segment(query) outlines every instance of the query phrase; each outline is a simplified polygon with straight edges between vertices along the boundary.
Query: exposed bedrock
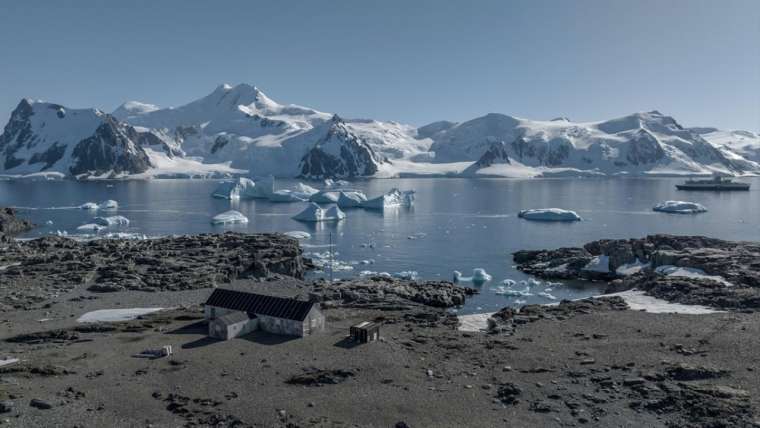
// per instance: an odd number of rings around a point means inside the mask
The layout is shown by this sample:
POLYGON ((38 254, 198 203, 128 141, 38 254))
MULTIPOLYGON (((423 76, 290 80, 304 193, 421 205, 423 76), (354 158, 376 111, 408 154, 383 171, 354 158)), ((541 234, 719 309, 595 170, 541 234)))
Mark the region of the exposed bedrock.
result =
POLYGON ((166 290, 171 291, 212 287, 225 284, 240 278, 265 278, 279 275, 302 279, 307 267, 297 240, 281 234, 251 234, 226 233, 170 237, 140 240, 120 239, 101 239, 84 242, 66 238, 50 236, 32 240, 12 242, 0 255, 0 266, 3 270, 0 276, 0 289, 9 291, 0 295, 0 309, 4 304, 16 307, 44 300, 47 296, 81 287, 97 292, 129 290, 149 291, 166 290))
POLYGON ((588 243, 581 248, 562 248, 554 250, 518 251, 513 255, 520 271, 546 278, 601 280, 609 281, 608 292, 615 292, 635 288, 645 290, 651 295, 680 303, 701 304, 720 308, 753 309, 760 308, 760 243, 729 241, 699 236, 652 235, 639 239, 599 240, 588 243), (656 272, 657 267, 672 266, 684 268, 697 274, 690 276, 667 275, 656 272))
POLYGON ((0 242, 7 241, 14 235, 25 232, 33 228, 33 224, 27 220, 16 217, 16 211, 12 208, 0 208, 0 242))

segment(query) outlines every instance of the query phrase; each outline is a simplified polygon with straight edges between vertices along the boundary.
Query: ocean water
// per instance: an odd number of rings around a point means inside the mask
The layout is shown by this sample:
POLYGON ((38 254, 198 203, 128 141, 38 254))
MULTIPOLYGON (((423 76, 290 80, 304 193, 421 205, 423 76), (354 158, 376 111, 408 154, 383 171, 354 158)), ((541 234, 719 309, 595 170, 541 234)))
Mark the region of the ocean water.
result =
MULTIPOLYGON (((40 226, 24 237, 33 237, 60 232, 78 236, 77 226, 90 222, 96 214, 75 208, 84 203, 112 199, 119 202, 118 214, 130 218, 130 225, 105 231, 151 236, 201 233, 307 231, 312 238, 301 242, 307 254, 319 261, 327 255, 330 240, 334 243, 335 277, 357 276, 364 271, 409 274, 414 271, 419 279, 451 279, 455 269, 470 277, 474 268, 486 269, 493 281, 478 286, 480 294, 469 300, 462 313, 493 311, 505 306, 529 303, 549 303, 564 298, 579 298, 597 294, 601 290, 592 284, 548 283, 532 279, 513 268, 511 253, 518 250, 578 246, 595 239, 641 237, 652 233, 697 234, 727 239, 760 241, 760 179, 744 179, 754 184, 749 192, 687 192, 675 190, 676 178, 616 178, 612 179, 406 179, 361 181, 351 185, 366 192, 370 197, 379 195, 394 187, 417 190, 414 207, 377 212, 358 209, 346 209, 347 219, 338 223, 309 224, 296 221, 290 218, 303 209, 307 203, 274 203, 260 200, 233 202, 210 198, 219 180, 171 180, 104 182, 0 182, 0 206, 12 206, 40 226), (577 211, 585 220, 571 223, 548 223, 527 221, 516 217, 520 209, 558 207, 577 211), (678 215, 652 212, 655 203, 672 199, 699 202, 708 207, 709 212, 696 215, 678 215), (210 224, 211 216, 230 209, 238 210, 250 218, 247 225, 214 226, 210 224), (504 280, 518 281, 506 292, 499 288, 504 280)), ((276 188, 284 188, 296 183, 291 180, 278 180, 276 188)))

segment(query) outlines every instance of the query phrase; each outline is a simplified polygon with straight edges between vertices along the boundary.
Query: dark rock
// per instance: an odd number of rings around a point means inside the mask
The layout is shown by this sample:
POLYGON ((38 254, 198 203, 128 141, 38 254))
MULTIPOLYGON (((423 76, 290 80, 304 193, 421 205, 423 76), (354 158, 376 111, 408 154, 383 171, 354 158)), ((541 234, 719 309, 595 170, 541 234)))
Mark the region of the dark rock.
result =
POLYGON ((50 409, 54 406, 53 405, 45 401, 38 399, 32 399, 30 402, 30 406, 38 409, 45 410, 50 409))
POLYGON ((504 308, 490 317, 488 329, 492 333, 511 333, 517 325, 544 319, 556 320, 561 319, 567 319, 578 315, 609 311, 624 310, 629 308, 622 298, 616 296, 591 299, 586 299, 574 301, 563 300, 557 305, 550 306, 544 305, 527 305, 517 309, 509 307, 504 308))
POLYGON ((728 374, 730 372, 724 370, 720 370, 708 367, 691 365, 684 363, 678 363, 666 369, 667 376, 672 379, 678 381, 690 381, 712 379, 722 377, 728 374))
POLYGON ((0 414, 5 413, 7 413, 13 411, 14 407, 14 402, 9 400, 3 400, 5 401, 0 401, 0 414))
POLYGON ((331 370, 322 370, 314 368, 305 369, 305 373, 293 376, 285 382, 293 385, 316 386, 321 386, 341 383, 355 376, 353 371, 339 369, 331 370))
POLYGON ((518 401, 518 397, 522 394, 522 390, 518 386, 513 383, 504 383, 498 387, 497 392, 497 397, 502 403, 507 404, 516 404, 518 401))
POLYGON ((0 208, 0 242, 7 241, 13 236, 27 231, 33 229, 33 224, 26 220, 21 219, 16 216, 16 211, 12 208, 0 208))

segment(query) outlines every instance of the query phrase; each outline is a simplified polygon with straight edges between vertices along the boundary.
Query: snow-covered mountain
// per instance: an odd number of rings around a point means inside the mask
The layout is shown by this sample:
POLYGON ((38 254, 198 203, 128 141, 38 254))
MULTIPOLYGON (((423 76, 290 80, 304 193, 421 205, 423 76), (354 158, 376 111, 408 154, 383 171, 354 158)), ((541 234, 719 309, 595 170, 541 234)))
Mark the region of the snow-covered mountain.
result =
POLYGON ((99 110, 91 109, 69 109, 60 105, 23 99, 13 112, 0 138, 0 172, 11 174, 25 174, 43 172, 57 172, 65 175, 82 176, 101 176, 105 174, 135 174, 145 172, 150 166, 147 155, 138 141, 148 141, 148 137, 99 110))
POLYGON ((19 175, 51 171, 70 176, 99 177, 172 177, 234 175, 323 178, 393 177, 426 175, 439 176, 504 176, 511 177, 646 174, 760 173, 760 136, 742 131, 722 131, 712 128, 684 128, 671 117, 652 111, 601 122, 578 123, 562 117, 549 121, 536 121, 493 113, 461 123, 439 121, 419 128, 409 125, 365 119, 347 119, 306 107, 276 102, 253 85, 220 85, 209 94, 180 107, 164 108, 138 101, 126 102, 109 115, 95 109, 69 109, 56 104, 25 100, 18 105, 0 138, 0 175, 19 175))
POLYGON ((645 113, 639 113, 603 122, 575 123, 566 119, 547 121, 534 121, 498 114, 491 114, 452 126, 432 134, 430 138, 434 140, 431 149, 435 154, 435 162, 476 161, 496 142, 506 143, 506 154, 521 165, 537 168, 568 168, 582 171, 592 170, 607 174, 708 174, 712 172, 737 173, 760 172, 760 165, 737 154, 729 147, 717 147, 698 134, 681 126, 671 117, 654 111, 645 113))

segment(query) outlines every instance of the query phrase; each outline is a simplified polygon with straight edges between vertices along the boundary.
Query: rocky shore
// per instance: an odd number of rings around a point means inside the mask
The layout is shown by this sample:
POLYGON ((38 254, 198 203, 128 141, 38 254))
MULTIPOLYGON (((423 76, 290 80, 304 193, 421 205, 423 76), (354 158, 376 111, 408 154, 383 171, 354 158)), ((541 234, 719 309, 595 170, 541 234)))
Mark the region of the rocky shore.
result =
POLYGON ((11 241, 13 236, 27 231, 33 229, 33 224, 27 220, 22 219, 16 216, 16 211, 12 208, 4 208, 0 207, 0 243, 9 242, 11 241))

